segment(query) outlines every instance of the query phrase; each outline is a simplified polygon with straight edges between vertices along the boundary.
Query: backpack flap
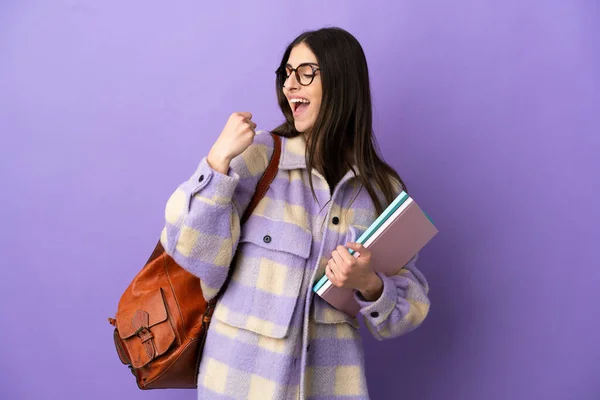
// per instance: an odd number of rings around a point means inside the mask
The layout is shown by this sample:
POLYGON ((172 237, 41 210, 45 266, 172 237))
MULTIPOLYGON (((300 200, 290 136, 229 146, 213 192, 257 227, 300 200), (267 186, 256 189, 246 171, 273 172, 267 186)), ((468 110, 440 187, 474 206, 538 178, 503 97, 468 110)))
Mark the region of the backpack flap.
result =
POLYGON ((139 368, 165 353, 171 346, 175 340, 175 333, 168 318, 166 303, 161 288, 155 291, 138 298, 144 303, 132 301, 124 303, 131 306, 119 310, 116 317, 116 326, 123 344, 129 356, 133 368, 139 368))

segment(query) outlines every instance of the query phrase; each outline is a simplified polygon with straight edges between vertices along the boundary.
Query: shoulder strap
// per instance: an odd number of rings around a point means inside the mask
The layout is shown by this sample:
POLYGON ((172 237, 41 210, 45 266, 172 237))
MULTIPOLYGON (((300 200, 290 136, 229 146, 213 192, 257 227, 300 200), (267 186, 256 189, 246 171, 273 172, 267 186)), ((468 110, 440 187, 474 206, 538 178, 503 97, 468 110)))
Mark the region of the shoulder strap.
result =
MULTIPOLYGON (((264 196, 275 177, 277 175, 279 162, 281 154, 281 137, 271 133, 274 141, 274 150, 268 166, 258 183, 256 190, 240 222, 241 226, 245 223, 252 213, 257 205, 264 196)), ((236 256, 235 255, 229 267, 227 278, 215 297, 207 304, 207 309, 204 316, 205 320, 210 321, 215 304, 225 291, 232 277, 235 264, 235 260, 236 256)))

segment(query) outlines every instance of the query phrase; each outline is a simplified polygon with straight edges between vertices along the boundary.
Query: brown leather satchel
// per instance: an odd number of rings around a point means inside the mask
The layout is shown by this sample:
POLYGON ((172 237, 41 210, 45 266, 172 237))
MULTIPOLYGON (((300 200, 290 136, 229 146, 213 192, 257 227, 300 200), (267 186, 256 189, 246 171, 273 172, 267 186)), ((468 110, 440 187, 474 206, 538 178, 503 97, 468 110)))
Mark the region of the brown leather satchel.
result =
MULTIPOLYGON (((167 254, 159 241, 153 252, 143 268, 135 277, 120 299, 115 319, 109 317, 109 321, 114 327, 114 341, 118 355, 123 364, 127 364, 135 376, 139 389, 196 388, 198 371, 205 339, 217 299, 221 296, 230 280, 235 260, 231 264, 226 281, 214 299, 207 303, 204 298, 198 278, 181 267, 167 254)), ((278 171, 278 165, 281 152, 281 138, 272 134, 275 144, 275 150, 266 171, 259 182, 255 193, 240 223, 247 220, 258 203, 262 199, 278 171)))

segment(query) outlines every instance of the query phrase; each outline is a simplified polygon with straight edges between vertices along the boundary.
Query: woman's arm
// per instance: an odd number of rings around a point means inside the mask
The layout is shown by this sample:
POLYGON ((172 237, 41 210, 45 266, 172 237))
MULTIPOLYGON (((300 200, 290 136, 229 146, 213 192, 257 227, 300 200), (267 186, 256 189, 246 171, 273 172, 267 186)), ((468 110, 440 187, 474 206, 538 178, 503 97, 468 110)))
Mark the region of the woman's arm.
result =
POLYGON ((190 179, 180 185, 170 197, 166 205, 165 214, 166 223, 161 235, 161 242, 167 253, 181 266, 201 279, 202 290, 207 301, 214 297, 224 282, 240 236, 240 220, 254 193, 258 182, 267 167, 273 151, 273 141, 270 134, 263 132, 255 135, 253 144, 232 160, 226 174, 216 171, 209 163, 206 158, 202 159, 197 170, 190 179))
POLYGON ((428 314, 430 303, 428 296, 429 287, 424 275, 416 268, 417 254, 396 275, 388 277, 383 274, 377 274, 383 283, 383 289, 379 297, 374 302, 367 301, 358 291, 354 294, 361 307, 360 312, 363 316, 366 325, 375 338, 379 340, 396 337, 413 330, 421 324, 428 314))

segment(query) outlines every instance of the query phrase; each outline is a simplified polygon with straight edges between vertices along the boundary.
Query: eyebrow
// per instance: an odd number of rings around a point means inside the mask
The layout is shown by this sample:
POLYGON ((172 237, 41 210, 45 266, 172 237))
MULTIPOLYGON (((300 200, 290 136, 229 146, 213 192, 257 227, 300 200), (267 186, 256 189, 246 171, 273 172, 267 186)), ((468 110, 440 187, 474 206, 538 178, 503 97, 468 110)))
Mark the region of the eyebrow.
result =
MULTIPOLYGON (((299 64, 298 63, 298 67, 300 65, 307 65, 305 64, 316 66, 318 67, 319 66, 318 63, 312 62, 303 62, 299 64)), ((291 64, 287 63, 286 66, 287 67, 293 68, 291 64)))

